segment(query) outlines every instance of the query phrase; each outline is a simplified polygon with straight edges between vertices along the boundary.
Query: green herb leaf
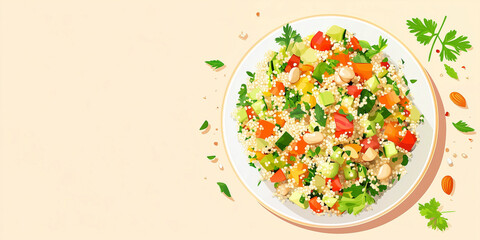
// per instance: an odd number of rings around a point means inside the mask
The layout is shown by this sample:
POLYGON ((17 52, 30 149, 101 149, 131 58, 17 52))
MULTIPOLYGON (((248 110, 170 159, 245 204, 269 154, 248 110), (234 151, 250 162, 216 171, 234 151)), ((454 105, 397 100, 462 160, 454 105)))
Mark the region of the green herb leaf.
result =
POLYGON ((291 112, 290 113, 290 117, 294 118, 299 119, 299 120, 303 118, 303 116, 307 113, 303 111, 300 104, 298 104, 296 108, 291 112))
POLYGON ((362 48, 363 50, 363 48, 366 49, 370 49, 371 47, 371 46, 367 41, 363 40, 359 40, 359 43, 362 48))
MULTIPOLYGON (((446 212, 441 212, 437 209, 440 207, 440 203, 434 198, 433 198, 427 203, 423 204, 423 205, 419 203, 419 208, 420 214, 430 221, 427 224, 427 226, 435 230, 435 229, 439 229, 440 231, 444 231, 448 226, 447 219, 441 215, 446 212)), ((448 211, 448 212, 452 212, 453 211, 448 211)))
POLYGON ((415 79, 411 79, 410 81, 412 84, 418 81, 415 79))
POLYGON ((458 37, 456 37, 457 30, 451 30, 446 34, 444 40, 440 43, 442 43, 442 49, 440 53, 440 59, 442 62, 444 58, 449 61, 456 61, 457 57, 460 53, 460 51, 462 51, 466 52, 467 50, 468 49, 472 47, 469 41, 467 41, 467 37, 462 35, 458 37))
POLYGON ((360 94, 360 102, 366 101, 366 104, 361 107, 358 108, 358 114, 365 114, 369 113, 375 104, 376 102, 376 96, 372 93, 369 91, 365 89, 363 89, 360 94))
POLYGON ((403 155, 402 163, 400 163, 404 166, 406 166, 407 165, 409 161, 408 160, 408 156, 407 155, 403 155))
POLYGON ((366 57, 370 58, 370 59, 375 55, 379 53, 385 49, 388 45, 385 43, 387 43, 387 39, 382 38, 382 36, 379 36, 379 41, 378 45, 374 45, 370 46, 373 47, 365 53, 366 57))
POLYGON ((212 67, 216 69, 217 69, 224 66, 224 63, 219 60, 212 60, 208 61, 205 61, 205 63, 206 63, 212 67))
POLYGON ((301 42, 302 40, 300 34, 299 34, 294 30, 292 28, 289 24, 286 24, 283 28, 283 32, 282 37, 279 37, 275 38, 275 41, 279 44, 286 47, 284 48, 287 49, 292 39, 295 41, 293 42, 301 42))
POLYGON ((348 121, 352 122, 354 120, 354 116, 351 114, 347 114, 346 119, 347 117, 348 121))
POLYGON ((210 155, 212 156, 207 156, 208 159, 211 160, 215 159, 217 157, 214 155, 210 155))
POLYGON ((432 39, 435 35, 435 31, 437 26, 436 22, 430 19, 423 19, 423 24, 422 21, 418 18, 414 18, 410 20, 407 20, 407 25, 410 30, 410 33, 415 33, 413 34, 417 37, 417 41, 424 45, 427 45, 432 39))
POLYGON ((356 63, 369 63, 369 62, 365 56, 364 54, 357 53, 357 55, 355 55, 352 59, 353 62, 356 63))
POLYGON ((205 130, 208 126, 209 124, 207 120, 205 120, 201 126, 199 130, 205 130))
POLYGON ((250 166, 254 168, 256 168, 255 164, 252 162, 250 162, 249 165, 250 166))
POLYGON ((246 106, 248 105, 247 88, 245 84, 242 84, 238 93, 239 95, 237 106, 246 106))
POLYGON ((444 64, 445 69, 448 75, 453 78, 457 80, 458 80, 458 76, 456 71, 451 67, 446 64, 444 64))
POLYGON ((231 195, 227 185, 225 183, 221 182, 217 182, 217 184, 220 188, 220 191, 226 195, 226 196, 231 197, 231 195))
POLYGON ((452 123, 454 127, 458 130, 462 132, 472 132, 476 130, 467 125, 467 123, 461 120, 456 123, 452 123))
POLYGON ((320 105, 317 104, 315 107, 315 117, 317 124, 318 122, 320 126, 325 127, 326 125, 327 118, 323 109, 320 105))

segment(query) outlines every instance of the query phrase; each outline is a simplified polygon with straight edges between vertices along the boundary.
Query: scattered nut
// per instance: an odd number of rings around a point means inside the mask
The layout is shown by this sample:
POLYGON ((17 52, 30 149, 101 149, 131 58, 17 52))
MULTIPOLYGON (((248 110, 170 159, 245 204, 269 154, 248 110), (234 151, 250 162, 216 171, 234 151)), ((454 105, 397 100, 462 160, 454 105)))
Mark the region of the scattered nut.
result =
POLYGON ((286 195, 289 193, 290 189, 288 188, 286 183, 282 183, 284 184, 280 184, 277 189, 277 193, 285 196, 286 195))
POLYGON ((297 82, 300 78, 300 69, 298 67, 294 67, 290 70, 289 75, 289 82, 293 84, 297 82))
POLYGON ((377 174, 377 178, 381 180, 386 179, 390 176, 392 171, 391 172, 391 167, 387 164, 383 164, 379 169, 377 174))
POLYGON ((363 155, 362 158, 365 161, 371 161, 375 159, 378 155, 378 154, 373 148, 369 147, 363 155))
POLYGON ((317 144, 322 142, 324 138, 323 134, 320 132, 314 132, 312 133, 307 133, 303 136, 303 140, 308 144, 310 145, 317 144))
POLYGON ((344 158, 346 158, 348 156, 354 159, 358 159, 359 157, 359 156, 357 152, 353 147, 349 146, 345 146, 343 149, 345 153, 343 154, 344 158), (350 155, 347 154, 346 151, 350 151, 350 155))
POLYGON ((355 76, 355 74, 352 68, 348 67, 342 67, 339 72, 339 75, 342 81, 346 83, 349 83, 355 76))
POLYGON ((450 195, 452 193, 453 187, 453 179, 452 177, 447 175, 448 176, 443 177, 442 181, 441 182, 442 190, 448 195, 450 195))
POLYGON ((339 85, 344 85, 345 83, 341 78, 337 72, 335 72, 334 77, 335 84, 336 83, 339 85))
POLYGON ((449 96, 453 103, 457 105, 458 106, 462 107, 466 107, 466 101, 464 97, 460 93, 456 92, 451 92, 449 96))

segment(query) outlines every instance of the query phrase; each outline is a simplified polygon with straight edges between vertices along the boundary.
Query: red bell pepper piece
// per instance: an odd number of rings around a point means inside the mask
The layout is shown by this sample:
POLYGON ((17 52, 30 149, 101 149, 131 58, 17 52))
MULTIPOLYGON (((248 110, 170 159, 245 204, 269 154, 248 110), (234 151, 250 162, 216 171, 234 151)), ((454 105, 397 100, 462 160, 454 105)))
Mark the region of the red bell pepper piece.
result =
POLYGON ((339 178, 338 179, 338 174, 334 179, 328 178, 324 179, 327 181, 325 182, 331 181, 332 189, 332 191, 340 191, 342 189, 342 185, 339 178))
POLYGON ((331 48, 331 44, 330 40, 324 37, 323 32, 319 31, 314 35, 314 36, 311 41, 311 48, 321 51, 330 50, 331 48))
POLYGON ((350 43, 348 47, 349 49, 350 47, 353 48, 354 50, 361 51, 362 51, 362 48, 360 44, 359 43, 358 39, 355 37, 353 37, 350 39, 350 43))
POLYGON ((279 81, 276 81, 274 85, 270 90, 271 93, 276 96, 280 96, 280 92, 284 92, 285 94, 285 87, 283 83, 279 81))
POLYGON ((256 132, 256 137, 264 139, 272 135, 273 135, 274 131, 273 130, 275 126, 273 123, 263 120, 259 120, 259 123, 260 125, 256 132))
POLYGON ((323 211, 321 204, 317 201, 317 196, 314 197, 309 200, 309 205, 312 210, 317 213, 322 213, 323 211))
POLYGON ((362 90, 363 89, 359 89, 357 86, 353 85, 351 85, 347 87, 347 94, 348 94, 355 97, 355 98, 359 96, 362 90))
POLYGON ((286 176, 285 175, 281 169, 278 170, 274 173, 270 179, 270 181, 275 183, 276 182, 280 182, 286 180, 286 176))
POLYGON ((407 130, 406 134, 403 138, 398 145, 400 147, 408 151, 412 151, 411 150, 415 144, 417 140, 417 139, 416 135, 407 130))
POLYGON ((368 148, 377 149, 380 147, 379 140, 378 142, 378 137, 379 136, 375 135, 374 136, 361 140, 361 145, 363 145, 362 148, 361 152, 364 153, 365 153, 368 148))
POLYGON ((245 108, 246 110, 248 119, 251 120, 255 115, 256 117, 256 114, 252 107, 250 106, 246 106, 245 108))
POLYGON ((399 125, 395 126, 396 122, 389 122, 385 125, 384 129, 384 133, 387 137, 388 140, 391 141, 397 145, 400 143, 400 136, 399 134, 402 130, 402 126, 399 125))
POLYGON ((287 66, 285 68, 285 72, 289 72, 293 67, 299 67, 300 61, 300 57, 293 54, 287 63, 287 66))
POLYGON ((390 65, 388 62, 382 62, 379 64, 383 67, 386 67, 386 69, 389 69, 390 65))

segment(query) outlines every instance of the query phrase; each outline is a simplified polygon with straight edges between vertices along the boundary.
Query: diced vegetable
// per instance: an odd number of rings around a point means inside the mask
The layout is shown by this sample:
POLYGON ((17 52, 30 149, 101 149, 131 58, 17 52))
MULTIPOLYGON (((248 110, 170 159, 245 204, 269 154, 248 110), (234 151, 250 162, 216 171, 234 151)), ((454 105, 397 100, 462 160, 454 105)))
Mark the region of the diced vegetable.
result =
POLYGON ((396 93, 392 91, 378 98, 379 102, 383 104, 384 104, 387 109, 391 109, 394 105, 400 102, 400 98, 395 94, 396 93))
POLYGON ((287 61, 287 66, 285 68, 285 72, 289 72, 293 67, 298 67, 300 63, 300 57, 296 55, 292 55, 288 62, 287 61))
POLYGON ((326 163, 321 165, 320 168, 320 172, 327 178, 334 178, 338 173, 340 165, 336 162, 329 162, 331 163, 326 163))
POLYGON ((362 81, 364 81, 372 77, 373 73, 372 71, 373 65, 370 63, 352 63, 352 66, 354 71, 356 75, 360 77, 362 81))
POLYGON ((328 106, 334 103, 335 103, 335 99, 332 93, 333 92, 327 91, 323 91, 325 92, 321 92, 319 96, 319 103, 324 106, 328 106))
POLYGON ((400 147, 408 151, 411 151, 417 140, 417 139, 416 135, 411 132, 407 130, 406 134, 405 135, 401 141, 398 145, 400 147))
POLYGON ((338 42, 342 41, 344 38, 344 37, 346 30, 343 28, 336 25, 333 25, 327 30, 326 35, 328 36, 332 39, 338 42))
POLYGON ((252 107, 256 114, 258 115, 262 112, 263 112, 265 106, 266 106, 264 102, 262 101, 264 100, 259 100, 252 104, 252 107))
POLYGON ((275 170, 274 169, 275 167, 273 162, 274 160, 273 154, 269 154, 265 156, 259 161, 263 168, 269 171, 275 170))
POLYGON ((388 140, 396 144, 397 146, 400 142, 400 137, 399 133, 402 131, 402 127, 400 125, 396 125, 396 123, 394 122, 388 122, 385 126, 384 134, 386 135, 388 140))
POLYGON ((281 118, 280 114, 281 116, 281 112, 276 112, 275 115, 274 119, 275 119, 276 124, 280 125, 280 127, 283 127, 286 121, 282 118, 281 118))
POLYGON ((259 120, 259 125, 261 126, 257 129, 256 133, 256 137, 258 138, 262 138, 264 139, 272 135, 273 135, 274 131, 273 131, 275 126, 274 124, 265 120, 259 120))
POLYGON ((345 115, 338 113, 334 113, 334 118, 336 126, 336 131, 339 132, 353 132, 354 128, 353 121, 349 121, 345 115))
POLYGON ((340 191, 342 189, 342 185, 338 176, 337 175, 334 179, 328 178, 327 177, 326 182, 329 182, 330 180, 332 187, 332 191, 340 191))
POLYGON ((276 81, 275 84, 270 90, 271 93, 276 96, 280 96, 280 95, 282 92, 285 93, 285 87, 283 83, 279 81, 276 81))
POLYGON ((242 123, 248 118, 247 113, 245 109, 245 108, 242 107, 237 110, 236 116, 237 122, 238 120, 241 124, 242 123))
POLYGON ((303 137, 301 137, 301 139, 293 144, 292 147, 293 150, 291 152, 292 154, 297 155, 305 154, 306 150, 305 149, 307 145, 307 144, 303 139, 303 137))
POLYGON ((361 140, 362 149, 361 152, 364 153, 366 152, 368 148, 371 148, 375 150, 379 148, 380 146, 377 135, 364 139, 361 140))
POLYGON ((363 89, 361 89, 354 85, 351 85, 347 87, 347 93, 352 96, 356 98, 357 97, 359 96, 362 90, 363 89))
POLYGON ((331 41, 324 37, 323 32, 319 31, 314 35, 314 36, 311 41, 311 48, 321 51, 330 50, 331 46, 331 41))
POLYGON ((253 119, 253 117, 257 116, 257 115, 251 106, 246 106, 245 108, 247 115, 247 116, 249 120, 253 119))
POLYGON ((276 182, 281 182, 285 180, 286 180, 286 176, 285 175, 281 169, 277 170, 274 174, 270 179, 270 181, 275 183, 276 182))
POLYGON ((399 152, 396 149, 395 144, 392 142, 388 142, 388 143, 384 145, 385 156, 389 158, 390 158, 396 155, 399 152))
POLYGON ((356 37, 352 37, 350 40, 350 45, 347 47, 351 48, 350 47, 354 49, 352 50, 361 51, 362 51, 362 47, 361 47, 359 42, 357 38, 356 37))
POLYGON ((278 139, 276 143, 275 143, 277 147, 278 147, 283 151, 293 140, 294 139, 288 132, 284 132, 282 136, 278 139))
POLYGON ((304 196, 303 195, 303 194, 298 191, 294 192, 293 192, 289 199, 291 201, 297 205, 303 208, 303 209, 307 209, 309 205, 308 201, 306 201, 304 196), (303 202, 302 200, 303 198, 303 202))
POLYGON ((309 200, 309 204, 310 210, 311 208, 314 212, 318 213, 322 213, 323 211, 321 204, 317 201, 318 197, 316 196, 314 197, 309 200))
POLYGON ((324 201, 327 206, 332 207, 336 204, 338 199, 334 197, 332 197, 324 196, 322 200, 324 201))
MULTIPOLYGON (((339 61, 339 64, 344 64, 342 65, 347 66, 347 63, 351 61, 350 60, 349 55, 342 53, 340 53, 336 55, 334 54, 329 57, 329 59, 331 59, 339 61)), ((337 65, 338 67, 338 64, 337 65)))

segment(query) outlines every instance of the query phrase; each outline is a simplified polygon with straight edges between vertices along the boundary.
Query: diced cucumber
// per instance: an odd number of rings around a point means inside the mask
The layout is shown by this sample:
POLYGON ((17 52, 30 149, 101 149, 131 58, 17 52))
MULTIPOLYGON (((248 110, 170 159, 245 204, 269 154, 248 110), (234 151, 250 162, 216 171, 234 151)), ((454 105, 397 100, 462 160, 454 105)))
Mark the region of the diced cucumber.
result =
POLYGON ((340 165, 344 163, 345 159, 343 157, 343 149, 339 147, 335 149, 333 154, 331 155, 331 159, 335 161, 339 164, 340 164, 340 165))
POLYGON ((409 116, 411 120, 411 121, 416 122, 418 122, 421 116, 421 114, 419 110, 413 105, 412 104, 412 108, 410 112, 410 116, 409 116))
POLYGON ((287 132, 283 132, 285 133, 278 139, 276 143, 275 143, 277 147, 279 147, 282 151, 292 142, 294 138, 287 132))
POLYGON ((379 81, 375 75, 373 76, 369 79, 366 82, 367 88, 373 93, 377 92, 378 90, 378 88, 377 88, 380 82, 379 81))
POLYGON ((342 41, 344 38, 346 30, 343 28, 336 25, 333 25, 327 30, 326 35, 328 36, 332 39, 338 42, 342 41))
POLYGON ((304 64, 308 64, 317 61, 317 59, 316 50, 315 50, 311 48, 307 48, 302 54, 300 57, 304 64))
POLYGON ((341 106, 348 108, 351 107, 354 101, 354 97, 352 96, 344 96, 341 103, 341 106))
POLYGON ((262 111, 263 112, 264 107, 266 106, 264 102, 262 101, 264 100, 259 100, 254 103, 253 103, 251 107, 252 107, 255 112, 255 113, 259 115, 262 111))
POLYGON ((243 123, 247 118, 247 113, 245 108, 244 107, 237 109, 236 117, 237 121, 240 121, 238 122, 243 123))
POLYGON ((258 150, 263 149, 267 146, 268 146, 268 144, 265 140, 260 138, 256 138, 256 146, 258 150))
POLYGON ((274 170, 275 166, 273 162, 274 160, 273 154, 269 154, 265 156, 260 161, 260 163, 263 167, 265 169, 269 171, 270 171, 274 170))
POLYGON ((338 199, 334 197, 332 197, 324 196, 322 200, 324 201, 327 206, 332 207, 334 206, 338 199))
POLYGON ((324 106, 328 106, 334 103, 335 103, 335 99, 333 93, 329 91, 324 91, 326 92, 321 92, 320 95, 319 103, 324 106))
POLYGON ((249 98, 253 100, 257 100, 262 98, 260 97, 263 96, 259 93, 262 91, 258 88, 255 88, 251 90, 248 94, 249 98))
POLYGON ((333 178, 338 174, 339 168, 340 165, 336 162, 329 162, 331 163, 326 163, 321 165, 320 168, 321 173, 326 177, 329 178, 333 178))
POLYGON ((378 73, 378 78, 381 78, 388 74, 388 69, 387 71, 386 69, 378 73))
POLYGON ((318 187, 317 188, 317 190, 321 191, 321 190, 325 185, 326 181, 325 180, 322 176, 318 175, 317 175, 313 178, 314 180, 314 186, 318 187))
POLYGON ((388 142, 388 143, 384 145, 385 156, 388 158, 389 158, 396 155, 398 152, 396 148, 394 143, 392 142, 388 142))
POLYGON ((367 138, 370 137, 374 136, 376 133, 375 123, 374 123, 370 121, 369 120, 369 125, 368 125, 366 130, 365 133, 367 138))
POLYGON ((306 202, 304 195, 298 191, 296 191, 292 193, 289 199, 291 201, 297 205, 305 209, 308 208, 309 204, 307 200, 306 202))
POLYGON ((292 53, 297 56, 301 56, 305 51, 308 47, 302 42, 298 42, 300 43, 295 43, 292 49, 292 53))

